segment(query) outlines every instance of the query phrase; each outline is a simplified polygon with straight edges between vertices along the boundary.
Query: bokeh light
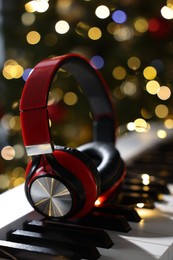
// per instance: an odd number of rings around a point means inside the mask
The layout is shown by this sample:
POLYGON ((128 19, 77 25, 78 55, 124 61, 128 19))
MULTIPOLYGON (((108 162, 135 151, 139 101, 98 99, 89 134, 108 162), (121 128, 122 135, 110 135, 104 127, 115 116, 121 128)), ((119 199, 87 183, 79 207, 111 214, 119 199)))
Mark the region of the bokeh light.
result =
POLYGON ((168 19, 173 19, 173 9, 168 7, 169 6, 163 6, 161 9, 161 14, 164 18, 170 20, 168 19))
POLYGON ((154 79, 157 75, 157 72, 155 68, 151 66, 149 66, 145 68, 143 72, 144 77, 149 80, 150 80, 154 79))
POLYGON ((15 151, 13 147, 11 146, 5 146, 1 151, 1 155, 4 160, 10 160, 14 159, 15 155, 15 151))
POLYGON ((147 92, 151 94, 152 95, 153 95, 157 94, 160 88, 160 86, 159 82, 155 80, 150 80, 152 81, 147 82, 146 87, 147 92))
POLYGON ((142 118, 137 118, 134 122, 134 128, 136 132, 148 132, 150 128, 149 124, 142 118))
POLYGON ((157 136, 161 139, 163 139, 167 137, 167 134, 165 130, 160 129, 160 130, 157 131, 157 136))
POLYGON ((72 106, 76 104, 78 100, 78 99, 77 95, 73 92, 67 92, 66 94, 65 92, 63 99, 65 103, 66 104, 70 106, 72 106))
POLYGON ((112 13, 112 17, 113 21, 119 24, 125 23, 127 21, 127 17, 126 13, 122 10, 116 10, 112 13))
POLYGON ((102 34, 101 30, 97 27, 93 27, 89 29, 88 33, 88 37, 93 40, 97 40, 101 38, 102 34))
POLYGON ((132 70, 136 70, 140 68, 141 62, 139 58, 134 56, 130 57, 127 61, 127 63, 130 69, 131 68, 132 70))
POLYGON ((55 25, 55 31, 60 34, 65 34, 69 31, 70 27, 67 21, 63 20, 58 21, 55 25))
POLYGON ((26 26, 28 26, 32 25, 35 21, 35 18, 36 20, 35 14, 26 12, 24 14, 23 12, 21 19, 22 23, 26 26))
POLYGON ((173 119, 171 118, 167 118, 166 120, 165 118, 164 125, 167 129, 173 129, 173 119))
POLYGON ((115 79, 119 80, 123 80, 126 76, 127 75, 126 70, 125 68, 121 66, 118 66, 114 68, 112 74, 115 79))
POLYGON ((31 31, 27 34, 26 38, 27 42, 32 45, 33 45, 37 44, 40 40, 41 39, 41 35, 36 31, 31 31))
POLYGON ((110 11, 108 7, 104 5, 101 5, 97 7, 95 11, 96 16, 101 19, 105 19, 106 18, 110 15, 110 11))
POLYGON ((171 94, 171 89, 170 91, 169 87, 165 86, 161 86, 158 91, 157 93, 157 97, 158 95, 159 99, 164 100, 166 100, 170 98, 171 94))
POLYGON ((167 106, 162 104, 158 104, 160 105, 157 105, 155 109, 155 113, 158 118, 164 118, 168 116, 169 110, 167 106))
POLYGON ((143 17, 139 17, 135 20, 134 25, 134 26, 137 32, 138 31, 139 33, 143 33, 147 31, 148 29, 148 24, 147 20, 143 17))
POLYGON ((94 67, 98 69, 101 69, 104 65, 104 60, 101 56, 97 55, 95 56, 93 56, 90 60, 90 64, 94 67))

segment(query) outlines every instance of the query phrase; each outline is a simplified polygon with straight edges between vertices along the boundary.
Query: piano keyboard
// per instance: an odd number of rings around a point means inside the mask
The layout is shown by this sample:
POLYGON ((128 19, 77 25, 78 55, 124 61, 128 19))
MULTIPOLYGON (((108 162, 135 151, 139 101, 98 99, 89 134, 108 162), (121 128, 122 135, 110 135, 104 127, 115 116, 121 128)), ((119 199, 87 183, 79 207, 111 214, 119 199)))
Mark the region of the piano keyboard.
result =
POLYGON ((164 260, 173 259, 173 180, 172 176, 173 164, 172 160, 173 156, 173 131, 164 129, 163 125, 151 125, 151 130, 147 133, 130 133, 120 138, 117 142, 117 147, 123 158, 127 163, 127 176, 120 190, 111 201, 112 207, 106 205, 104 209, 97 208, 92 211, 89 217, 77 223, 56 223, 52 221, 45 220, 37 213, 32 208, 25 197, 23 184, 17 187, 1 194, 0 199, 0 259, 17 259, 28 260, 41 258, 43 260, 50 259, 75 259, 128 260, 134 259, 147 260, 162 259, 164 260), (167 136, 164 140, 157 137, 157 131, 161 129, 167 132, 167 136), (147 185, 142 184, 141 177, 150 175, 150 183, 147 185), (136 206, 145 206, 140 208, 136 206))

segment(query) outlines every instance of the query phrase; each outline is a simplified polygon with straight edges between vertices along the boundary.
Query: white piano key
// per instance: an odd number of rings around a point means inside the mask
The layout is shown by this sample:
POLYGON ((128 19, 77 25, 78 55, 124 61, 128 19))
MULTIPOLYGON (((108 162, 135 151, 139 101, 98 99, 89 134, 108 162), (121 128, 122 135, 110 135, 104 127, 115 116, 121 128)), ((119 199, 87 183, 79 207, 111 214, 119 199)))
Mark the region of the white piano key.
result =
POLYGON ((156 259, 165 260, 169 260, 169 255, 168 246, 165 245, 155 244, 147 242, 135 240, 120 236, 117 235, 112 238, 115 244, 112 248, 108 250, 106 249, 99 249, 100 255, 101 253, 101 258, 99 259, 106 260, 112 259, 125 260, 132 260, 136 259, 145 260, 152 260, 156 259))
POLYGON ((167 140, 173 137, 173 133, 172 129, 166 129, 163 124, 164 123, 157 123, 159 122, 151 124, 150 129, 148 132, 130 132, 125 134, 118 138, 117 137, 116 147, 119 151, 121 155, 122 158, 126 161, 128 161, 132 159, 147 149, 151 147, 154 147, 157 143, 161 143, 165 141, 164 138, 160 139, 157 134, 158 130, 164 130, 166 133, 166 140, 167 140))
MULTIPOLYGON (((132 229, 131 231, 126 234, 120 234, 118 235, 124 238, 129 240, 130 241, 138 241, 148 243, 151 245, 153 245, 152 250, 153 253, 153 249, 154 245, 162 246, 166 246, 167 248, 169 258, 167 259, 171 260, 173 255, 173 236, 167 236, 159 234, 149 232, 134 230, 132 229)), ((147 252, 149 248, 147 246, 147 252)))
POLYGON ((139 209, 137 210, 139 215, 141 216, 142 220, 138 223, 131 222, 130 224, 133 230, 140 230, 154 233, 159 234, 171 236, 173 235, 173 221, 170 217, 170 216, 163 213, 158 209, 154 208, 156 209, 149 210, 151 209, 139 209))
POLYGON ((1 210, 0 219, 0 228, 1 228, 16 220, 24 215, 28 214, 29 212, 33 211, 33 209, 28 202, 25 195, 24 191, 24 187, 25 186, 21 185, 17 187, 7 191, 0 195, 0 206, 1 210))

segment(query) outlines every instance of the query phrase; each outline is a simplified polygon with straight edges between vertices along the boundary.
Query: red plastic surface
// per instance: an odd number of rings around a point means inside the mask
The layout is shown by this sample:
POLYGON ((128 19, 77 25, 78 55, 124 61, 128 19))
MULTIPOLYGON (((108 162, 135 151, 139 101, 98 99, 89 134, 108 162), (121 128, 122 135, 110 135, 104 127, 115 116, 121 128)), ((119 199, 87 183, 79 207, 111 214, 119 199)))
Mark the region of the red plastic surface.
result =
POLYGON ((22 112, 20 114, 20 118, 21 122, 23 139, 24 143, 25 146, 42 144, 49 143, 51 143, 51 139, 50 134, 48 120, 48 115, 47 108, 43 108, 41 109, 33 110, 22 112))
POLYGON ((66 152, 62 151, 54 151, 53 156, 60 162, 64 168, 66 168, 71 172, 79 179, 83 186, 85 191, 86 201, 86 202, 84 206, 80 212, 72 217, 75 218, 79 218, 83 216, 89 212, 92 208, 94 205, 95 201, 97 198, 97 186, 95 182, 95 179, 92 172, 89 169, 82 161, 75 156, 66 152))

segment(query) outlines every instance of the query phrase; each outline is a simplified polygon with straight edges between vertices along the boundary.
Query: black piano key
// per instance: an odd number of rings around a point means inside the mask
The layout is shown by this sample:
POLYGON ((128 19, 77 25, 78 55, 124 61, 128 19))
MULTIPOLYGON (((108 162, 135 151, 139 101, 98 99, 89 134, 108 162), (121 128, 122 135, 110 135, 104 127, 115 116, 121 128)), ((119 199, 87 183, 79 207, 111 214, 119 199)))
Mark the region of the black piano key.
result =
POLYGON ((80 219, 79 220, 79 224, 86 225, 84 226, 89 226, 101 228, 111 230, 124 232, 128 232, 131 228, 126 218, 122 215, 115 215, 110 213, 98 212, 91 211, 88 215, 80 219))
POLYGON ((48 220, 41 221, 35 220, 34 220, 24 224, 24 229, 32 231, 36 231, 40 232, 49 233, 57 235, 58 234, 63 237, 67 238, 69 237, 75 240, 82 242, 82 241, 87 243, 89 241, 95 246, 97 247, 108 248, 112 247, 113 243, 110 237, 106 231, 104 230, 93 227, 88 227, 82 226, 79 224, 70 223, 66 222, 65 223, 56 221, 48 220))
POLYGON ((13 257, 5 258, 8 259, 27 260, 38 260, 39 258, 42 260, 78 260, 81 258, 79 258, 72 252, 73 253, 66 252, 63 250, 54 250, 46 247, 42 247, 38 246, 19 243, 8 241, 0 240, 0 252, 1 250, 8 255, 8 254, 12 256, 13 257))
POLYGON ((137 212, 134 208, 134 207, 121 205, 110 203, 112 204, 106 203, 100 207, 94 207, 92 210, 92 211, 99 212, 101 212, 114 214, 118 214, 118 213, 124 216, 129 221, 134 222, 138 222, 142 219, 141 218, 137 212))
POLYGON ((89 259, 93 259, 93 260, 97 259, 101 256, 100 255, 96 247, 91 244, 89 240, 88 243, 83 244, 78 241, 77 243, 72 239, 71 239, 67 237, 66 238, 64 242, 64 236, 62 239, 57 234, 53 236, 52 234, 47 234, 30 231, 20 230, 15 230, 8 235, 8 240, 20 243, 25 243, 25 244, 42 246, 47 247, 52 249, 56 249, 63 250, 70 253, 74 252, 76 256, 80 258, 89 259))
POLYGON ((128 170, 133 171, 137 174, 136 175, 143 173, 146 173, 151 176, 151 175, 158 178, 159 179, 163 181, 165 181, 165 183, 173 183, 173 176, 172 171, 173 173, 173 169, 171 166, 171 168, 167 166, 158 166, 151 164, 136 164, 128 166, 128 170))
POLYGON ((152 188, 147 186, 131 185, 123 184, 122 187, 122 191, 125 191, 126 193, 131 192, 129 193, 133 193, 133 192, 140 195, 141 194, 145 195, 146 194, 150 196, 150 198, 151 198, 156 201, 159 201, 161 195, 160 191, 155 188, 152 188))
POLYGON ((133 192, 129 192, 121 191, 120 192, 117 196, 116 203, 130 206, 135 207, 136 207, 138 203, 142 203, 144 204, 144 208, 153 209, 156 207, 154 205, 155 201, 151 198, 150 198, 149 194, 145 193, 146 194, 141 194, 133 192))

